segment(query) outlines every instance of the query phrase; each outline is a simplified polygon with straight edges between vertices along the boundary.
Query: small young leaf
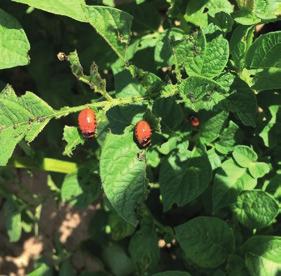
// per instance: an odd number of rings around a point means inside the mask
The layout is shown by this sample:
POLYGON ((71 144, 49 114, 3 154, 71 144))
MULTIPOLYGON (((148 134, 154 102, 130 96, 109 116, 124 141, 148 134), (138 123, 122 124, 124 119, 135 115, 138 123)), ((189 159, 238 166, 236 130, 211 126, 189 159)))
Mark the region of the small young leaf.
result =
POLYGON ((275 199, 266 192, 257 190, 251 191, 245 191, 240 194, 237 199, 236 203, 234 204, 233 211, 239 222, 251 229, 258 229, 263 228, 271 224, 278 214, 279 210, 279 206, 275 199))
POLYGON ((197 217, 181 225, 176 227, 176 238, 184 252, 187 259, 191 261, 200 267, 205 268, 215 268, 222 264, 225 260, 228 255, 233 251, 234 247, 234 238, 232 229, 222 220, 214 217, 202 217, 197 217))
POLYGON ((257 155, 254 150, 247 146, 243 145, 239 145, 235 147, 233 152, 233 156, 236 162, 242 167, 247 168, 251 166, 251 164, 257 161, 258 156, 257 155))
POLYGON ((65 155, 71 157, 73 152, 78 145, 83 145, 85 141, 84 140, 83 138, 76 127, 65 126, 64 129, 63 138, 67 143, 67 144, 63 153, 63 155, 65 155))
POLYGON ((250 174, 255 178, 260 178, 267 174, 270 170, 270 166, 266 163, 262 162, 255 162, 250 165, 249 170, 250 174))
POLYGON ((100 161, 100 173, 105 194, 112 205, 119 215, 132 225, 137 225, 137 220, 135 212, 135 208, 144 200, 146 189, 146 173, 145 171, 146 165, 144 161, 138 159, 138 154, 140 151, 133 139, 133 133, 126 133, 122 135, 116 135, 108 133, 102 149, 100 161))

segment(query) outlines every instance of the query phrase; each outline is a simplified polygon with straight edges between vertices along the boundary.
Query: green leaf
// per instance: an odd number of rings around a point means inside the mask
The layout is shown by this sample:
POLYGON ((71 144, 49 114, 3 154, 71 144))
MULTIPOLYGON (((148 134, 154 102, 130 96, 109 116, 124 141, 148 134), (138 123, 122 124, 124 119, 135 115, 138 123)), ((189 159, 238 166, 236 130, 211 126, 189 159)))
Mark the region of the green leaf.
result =
POLYGON ((227 154, 228 152, 232 151, 235 144, 238 143, 239 143, 241 136, 239 132, 239 127, 234 122, 230 121, 228 127, 224 129, 225 130, 221 133, 219 141, 215 144, 215 146, 216 150, 223 154, 227 154))
POLYGON ((237 26, 233 32, 230 41, 230 48, 231 58, 237 68, 241 69, 244 67, 246 55, 247 52, 252 43, 254 34, 254 29, 253 27, 243 26, 237 26))
POLYGON ((246 67, 249 69, 266 69, 272 67, 281 68, 281 59, 278 53, 281 51, 281 30, 276 32, 272 32, 259 36, 254 42, 249 49, 247 53, 246 60, 246 67))
POLYGON ((63 139, 67 144, 63 153, 63 155, 65 155, 71 157, 73 153, 73 152, 78 145, 83 145, 85 141, 84 140, 82 136, 80 134, 77 128, 78 127, 74 127, 66 126, 64 128, 63 139))
POLYGON ((236 275, 243 276, 249 276, 244 260, 240 256, 236 255, 230 255, 228 259, 227 266, 226 265, 227 275, 230 276, 238 276, 236 275))
POLYGON ((220 157, 216 152, 214 148, 211 149, 207 151, 208 155, 208 156, 210 164, 211 164, 212 170, 214 170, 220 167, 221 165, 221 159, 220 157))
POLYGON ((255 162, 250 165, 249 170, 250 174, 255 178, 260 178, 264 176, 265 175, 270 172, 270 167, 267 163, 261 162, 255 162))
POLYGON ((50 276, 52 275, 51 268, 46 264, 45 263, 41 263, 37 268, 28 274, 26 275, 31 276, 40 276, 44 275, 45 276, 50 276))
POLYGON ((128 69, 132 77, 132 80, 137 81, 142 87, 145 92, 143 95, 150 96, 152 96, 159 95, 164 83, 162 81, 158 76, 150 72, 140 69, 133 65, 129 65, 128 69))
POLYGON ((13 17, 4 11, 5 10, 0 9, 0 42, 1 40, 0 49, 1 56, 0 63, 0 69, 4 69, 28 64, 30 59, 28 53, 30 49, 30 45, 27 37, 24 31, 18 21, 13 17))
POLYGON ((83 82, 88 84, 92 90, 103 95, 103 94, 106 90, 106 82, 101 76, 98 69, 97 65, 93 62, 90 67, 90 73, 91 74, 87 75, 84 74, 82 65, 81 65, 77 51, 76 50, 72 52, 67 56, 67 60, 69 61, 72 72, 75 77, 79 80, 83 82))
POLYGON ((120 240, 124 239, 124 238, 129 236, 132 235, 135 230, 135 229, 132 225, 128 223, 124 220, 118 215, 114 212, 111 212, 109 216, 109 225, 111 229, 111 231, 112 239, 117 241, 120 240))
POLYGON ((254 76, 252 80, 253 81, 253 85, 252 88, 258 91, 267 90, 281 89, 281 81, 280 76, 281 72, 281 68, 271 67, 272 68, 265 69, 260 72, 254 71, 254 76))
POLYGON ((163 271, 165 272, 161 272, 151 275, 154 276, 191 276, 191 274, 187 272, 183 271, 163 271))
POLYGON ((263 140, 265 146, 270 147, 274 147, 278 144, 280 140, 278 138, 281 125, 281 122, 279 117, 280 111, 280 106, 278 105, 273 105, 269 107, 269 113, 270 111, 271 118, 267 123, 262 130, 259 135, 263 140))
POLYGON ((231 94, 227 101, 226 105, 229 110, 237 115, 237 116, 245 126, 257 127, 256 126, 257 114, 257 100, 255 95, 251 89, 245 83, 241 81, 240 83, 237 83, 235 87, 236 89, 233 94, 231 94))
POLYGON ((164 98, 156 99, 153 104, 153 114, 161 118, 161 125, 164 131, 168 131, 177 130, 184 118, 184 113, 181 106, 177 104, 176 99, 175 97, 172 97, 168 98, 164 98))
MULTIPOLYGON (((207 155, 196 150, 190 154, 190 157, 187 161, 181 162, 176 155, 172 155, 161 164, 160 171, 159 181, 161 194, 163 199, 164 211, 169 210, 173 204, 177 204, 179 206, 183 206, 188 203, 195 199, 206 190, 211 179, 211 167, 207 155)), ((186 154, 188 154, 188 150, 186 148, 186 154)))
POLYGON ((109 243, 109 245, 105 247, 102 247, 102 258, 108 268, 109 268, 113 275, 132 275, 133 273, 133 269, 134 269, 132 261, 127 254, 124 248, 117 244, 113 243, 109 243))
POLYGON ((148 270, 155 268, 158 263, 160 259, 160 249, 158 246, 158 237, 153 224, 145 222, 141 226, 140 230, 137 231, 132 237, 129 244, 129 251, 133 261, 136 267, 138 272, 142 275, 148 270))
POLYGON ((176 234, 176 238, 184 252, 187 259, 191 261, 200 267, 205 268, 215 268, 222 264, 230 253, 234 250, 234 239, 232 230, 223 220, 213 217, 202 217, 197 217, 175 228, 176 234))
POLYGON ((6 146, 1 148, 0 161, 0 166, 6 165, 16 146, 23 138, 28 142, 32 142, 47 124, 52 117, 54 113, 53 109, 33 93, 29 92, 18 98, 10 86, 7 86, 0 94, 0 144, 6 146))
POLYGON ((116 135, 109 133, 107 136, 103 146, 100 161, 100 173, 105 194, 113 207, 121 217, 131 224, 136 225, 137 223, 137 218, 135 213, 135 209, 144 199, 146 188, 146 173, 145 171, 146 165, 144 161, 138 159, 138 154, 140 151, 133 139, 133 134, 130 132, 122 135, 116 135))
POLYGON ((225 123, 227 119, 228 115, 228 113, 224 111, 221 111, 205 121, 204 122, 200 130, 200 139, 203 143, 207 144, 212 142, 217 139, 225 126, 225 123))
POLYGON ((212 197, 213 211, 215 212, 220 209, 226 207, 235 202, 236 199, 239 193, 244 190, 249 190, 254 189, 258 181, 252 177, 248 172, 247 168, 242 168, 232 159, 227 159, 218 170, 215 176, 214 180, 214 184, 212 193, 212 197))
POLYGON ((228 0, 192 0, 188 2, 188 3, 185 16, 184 17, 187 22, 190 22, 198 26, 205 27, 208 25, 208 15, 212 17, 213 17, 218 13, 220 12, 224 12, 228 14, 232 13, 233 9, 233 7, 228 0))
POLYGON ((179 138, 175 136, 173 137, 172 137, 167 141, 160 146, 159 148, 159 152, 165 155, 169 154, 169 153, 177 147, 177 143, 179 139, 179 138))
POLYGON ((268 21, 272 21, 276 20, 281 13, 281 5, 280 1, 272 0, 237 0, 239 6, 240 6, 241 10, 236 13, 235 16, 235 20, 239 23, 245 25, 254 25, 261 22, 267 23, 268 21))
POLYGON ((95 200, 96 200, 100 192, 100 186, 98 182, 98 178, 93 176, 93 174, 89 173, 88 168, 84 168, 86 169, 78 171, 78 173, 74 173, 66 175, 63 181, 61 189, 61 197, 62 201, 78 207, 86 207, 95 200))
POLYGON ((4 207, 5 225, 6 227, 10 242, 16 242, 20 239, 22 231, 21 220, 21 213, 16 203, 9 199, 5 202, 4 207))
POLYGON ((117 9, 109 7, 101 6, 87 6, 88 18, 89 22, 96 30, 106 41, 110 46, 122 60, 126 61, 126 50, 128 46, 130 37, 131 27, 133 17, 127 13, 117 9))
POLYGON ((47 0, 49 1, 41 0, 11 0, 14 2, 25 4, 26 4, 37 9, 39 9, 52 13, 60 15, 62 15, 70 17, 78 21, 85 22, 87 22, 87 19, 85 15, 85 1, 83 0, 47 0))
POLYGON ((226 99, 227 93, 226 95, 225 89, 216 82, 212 80, 202 77, 196 76, 192 76, 182 81, 178 88, 180 95, 184 102, 187 107, 193 109, 196 113, 201 109, 211 110, 212 109, 223 100, 226 99))
POLYGON ((245 191, 240 194, 237 199, 236 203, 234 204, 233 211, 240 223, 246 226, 251 229, 258 229, 263 228, 271 224, 274 220, 278 214, 279 210, 279 206, 275 199, 266 192, 257 190, 251 191, 245 191))
POLYGON ((215 38, 206 44, 206 48, 204 49, 203 54, 201 48, 198 53, 198 55, 195 51, 195 57, 189 62, 185 64, 186 71, 189 76, 196 75, 203 76, 209 78, 213 78, 217 76, 222 72, 226 65, 228 61, 229 55, 229 47, 228 42, 222 35, 215 38))
POLYGON ((264 236, 258 235, 252 237, 244 244, 242 248, 246 258, 246 265, 251 275, 254 276, 258 275, 263 276, 267 276, 278 275, 281 269, 281 236, 264 236))
POLYGON ((253 162, 257 161, 258 156, 257 155, 253 149, 247 146, 243 145, 239 145, 235 147, 233 152, 233 156, 236 162, 242 167, 246 168, 250 167, 253 162))

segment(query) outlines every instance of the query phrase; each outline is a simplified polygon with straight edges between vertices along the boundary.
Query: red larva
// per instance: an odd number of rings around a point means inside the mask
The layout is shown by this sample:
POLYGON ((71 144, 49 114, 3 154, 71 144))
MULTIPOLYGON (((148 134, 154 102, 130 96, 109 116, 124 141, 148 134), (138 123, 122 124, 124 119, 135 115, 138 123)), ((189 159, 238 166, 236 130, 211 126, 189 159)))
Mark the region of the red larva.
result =
POLYGON ((95 113, 92 109, 88 108, 85 109, 81 111, 80 112, 78 116, 78 122, 79 128, 82 134, 85 138, 90 138, 94 136, 96 129, 97 124, 96 123, 96 117, 95 113))
POLYGON ((142 120, 138 122, 135 127, 135 137, 140 147, 144 148, 148 146, 150 144, 151 140, 152 131, 150 126, 148 122, 144 120, 142 120))
POLYGON ((189 115, 189 120, 193 128, 194 127, 199 127, 200 123, 200 119, 197 117, 193 115, 191 115, 190 117, 189 115))

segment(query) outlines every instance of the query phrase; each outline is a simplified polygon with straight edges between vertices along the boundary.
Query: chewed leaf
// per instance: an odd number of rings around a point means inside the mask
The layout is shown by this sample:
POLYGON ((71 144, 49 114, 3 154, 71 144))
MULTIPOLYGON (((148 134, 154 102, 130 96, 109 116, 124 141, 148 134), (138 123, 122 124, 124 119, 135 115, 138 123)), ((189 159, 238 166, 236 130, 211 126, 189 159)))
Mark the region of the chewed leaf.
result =
POLYGON ((24 138, 27 142, 32 142, 51 119, 54 112, 52 108, 46 103, 34 94, 29 92, 18 98, 10 86, 7 86, 0 94, 0 144, 6 147, 1 148, 0 157, 0 165, 5 166, 11 156, 16 145, 24 138))
POLYGON ((65 155, 70 157, 77 146, 81 144, 83 145, 84 144, 84 140, 83 138, 76 127, 65 126, 63 135, 63 139, 65 140, 67 144, 63 153, 65 155))
POLYGON ((179 91, 182 98, 186 106, 192 109, 197 112, 201 109, 211 110, 218 104, 225 99, 226 99, 227 95, 225 89, 216 82, 207 78, 197 76, 193 76, 184 80, 179 86, 179 91))

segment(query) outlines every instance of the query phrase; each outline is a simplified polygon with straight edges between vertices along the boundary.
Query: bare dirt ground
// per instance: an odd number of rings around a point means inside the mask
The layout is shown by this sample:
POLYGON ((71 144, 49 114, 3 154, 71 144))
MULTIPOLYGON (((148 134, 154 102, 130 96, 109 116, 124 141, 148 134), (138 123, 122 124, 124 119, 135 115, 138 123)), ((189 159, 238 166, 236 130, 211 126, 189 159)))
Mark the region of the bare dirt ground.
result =
POLYGON ((34 232, 28 233, 23 233, 20 241, 16 243, 10 243, 6 231, 4 223, 3 208, 2 208, 4 200, 0 198, 0 204, 1 208, 0 217, 0 275, 16 275, 20 276, 25 275, 33 269, 33 264, 35 260, 42 256, 51 264, 54 264, 55 238, 58 238, 63 248, 71 252, 75 252, 71 259, 72 265, 77 272, 85 269, 92 272, 102 270, 100 263, 91 256, 87 255, 79 249, 79 244, 88 237, 88 226, 90 218, 94 215, 97 206, 91 206, 83 210, 79 210, 66 205, 59 205, 55 200, 47 184, 47 176, 45 173, 35 172, 31 174, 23 170, 16 170, 17 178, 15 181, 20 184, 10 183, 6 183, 6 188, 26 201, 32 202, 34 194, 47 197, 42 206, 41 215, 38 225, 39 229, 39 236, 34 235, 34 232))

